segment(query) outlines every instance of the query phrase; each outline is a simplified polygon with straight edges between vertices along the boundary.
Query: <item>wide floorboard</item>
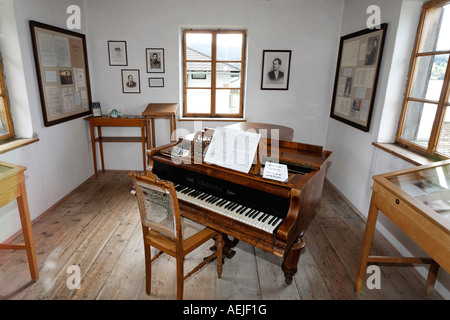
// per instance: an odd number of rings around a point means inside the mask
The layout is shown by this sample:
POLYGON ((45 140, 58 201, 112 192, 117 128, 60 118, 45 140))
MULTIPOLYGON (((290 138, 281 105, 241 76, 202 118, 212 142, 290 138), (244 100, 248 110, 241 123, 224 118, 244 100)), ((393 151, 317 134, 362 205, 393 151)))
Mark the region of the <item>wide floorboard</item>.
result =
MULTIPOLYGON (((0 299, 26 300, 45 299, 115 300, 176 299, 176 277, 175 260, 164 254, 152 264, 152 292, 149 297, 145 292, 144 255, 139 213, 135 197, 129 193, 133 184, 125 172, 106 172, 97 179, 91 178, 55 207, 32 223, 40 279, 36 282, 31 282, 25 252, 16 250, 0 250, 0 299), (81 283, 79 288, 73 288, 73 266, 79 267, 81 283)), ((199 300, 223 299, 238 300, 353 300, 362 299, 385 300, 426 299, 424 295, 424 281, 411 266, 381 266, 381 288, 369 290, 365 285, 360 296, 354 293, 354 282, 365 223, 327 182, 323 197, 314 220, 305 234, 306 248, 301 255, 297 273, 291 285, 286 285, 281 267, 281 259, 241 241, 235 248, 236 254, 232 260, 225 259, 222 278, 217 280, 215 262, 206 266, 185 282, 184 298, 199 300)), ((209 247, 214 243, 209 242, 187 257, 184 270, 189 270, 210 253, 209 247)), ((383 237, 376 233, 372 253, 382 255, 398 255, 383 237)), ((435 291, 430 299, 442 299, 435 291)), ((21 242, 23 236, 19 235, 12 242, 21 242)))

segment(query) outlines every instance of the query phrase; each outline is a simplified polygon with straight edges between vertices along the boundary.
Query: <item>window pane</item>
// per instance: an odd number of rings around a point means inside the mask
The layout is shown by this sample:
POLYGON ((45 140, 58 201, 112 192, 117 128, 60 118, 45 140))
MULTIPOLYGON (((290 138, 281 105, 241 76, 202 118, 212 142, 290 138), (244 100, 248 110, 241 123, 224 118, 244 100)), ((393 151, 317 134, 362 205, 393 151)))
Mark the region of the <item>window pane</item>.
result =
POLYGON ((242 57, 242 50, 243 34, 217 34, 217 60, 230 61, 240 61, 242 57))
POLYGON ((187 113, 211 113, 211 89, 187 89, 187 113))
POLYGON ((437 149, 438 152, 446 154, 446 155, 450 155, 450 116, 449 107, 447 107, 445 113, 444 121, 443 121, 440 138, 439 139, 437 149))
POLYGON ((227 87, 235 88, 239 88, 241 84, 241 63, 217 63, 216 82, 216 86, 219 88, 229 88, 227 87))
POLYGON ((187 87, 211 87, 211 62, 186 62, 187 72, 187 87))
POLYGON ((419 52, 429 52, 445 50, 450 50, 450 38, 449 34, 450 26, 450 5, 447 5, 443 7, 437 7, 429 9, 427 11, 422 33, 421 44, 420 42, 419 52))
POLYGON ((440 97, 443 82, 448 62, 449 54, 444 55, 421 56, 417 58, 410 95, 410 97, 429 100, 438 101, 440 97))
POLYGON ((6 108, 3 97, 0 97, 0 136, 5 135, 10 133, 8 127, 7 119, 6 108))
POLYGON ((229 90, 225 89, 216 91, 216 114, 238 114, 240 110, 239 111, 240 101, 240 90, 236 89, 229 90))
POLYGON ((187 33, 186 36, 186 48, 187 60, 198 60, 211 61, 212 51, 211 47, 212 47, 212 34, 194 33, 187 33))
POLYGON ((423 146, 427 148, 430 137, 431 132, 433 123, 435 118, 437 108, 437 104, 431 104, 427 103, 415 102, 408 102, 404 125, 401 137, 406 140, 423 146))

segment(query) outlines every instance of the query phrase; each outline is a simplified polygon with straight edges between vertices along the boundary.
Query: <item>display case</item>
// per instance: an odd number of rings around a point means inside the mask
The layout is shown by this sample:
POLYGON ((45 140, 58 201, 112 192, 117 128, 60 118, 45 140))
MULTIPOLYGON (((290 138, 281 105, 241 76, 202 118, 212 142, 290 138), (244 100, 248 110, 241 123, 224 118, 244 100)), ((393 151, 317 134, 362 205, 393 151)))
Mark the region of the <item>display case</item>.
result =
POLYGON ((413 264, 417 263, 430 264, 430 268, 425 291, 427 296, 431 295, 440 265, 448 272, 450 271, 450 160, 434 163, 379 175, 373 177, 374 181, 372 195, 361 252, 359 267, 355 287, 356 292, 360 293, 366 268, 368 263, 394 263, 413 264), (430 256, 425 258, 407 257, 377 257, 369 255, 377 218, 379 210, 393 222, 425 251, 430 256))
POLYGON ((0 249, 15 250, 26 250, 31 277, 34 282, 39 278, 33 236, 31 226, 31 222, 25 184, 25 177, 24 172, 27 168, 21 166, 0 161, 0 208, 16 199, 18 207, 22 228, 23 238, 25 243, 23 244, 0 243, 0 249))

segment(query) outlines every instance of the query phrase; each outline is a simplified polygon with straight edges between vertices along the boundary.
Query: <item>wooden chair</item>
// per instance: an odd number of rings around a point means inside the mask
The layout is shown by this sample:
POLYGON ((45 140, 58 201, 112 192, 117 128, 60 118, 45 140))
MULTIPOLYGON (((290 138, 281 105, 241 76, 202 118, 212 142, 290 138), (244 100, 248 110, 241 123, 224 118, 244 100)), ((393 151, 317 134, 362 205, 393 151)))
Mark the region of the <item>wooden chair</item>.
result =
POLYGON ((146 281, 146 293, 150 295, 151 289, 151 263, 163 253, 167 253, 171 256, 176 258, 177 272, 177 300, 183 300, 183 285, 185 280, 213 259, 217 257, 217 268, 218 278, 221 278, 222 268, 222 251, 224 243, 222 234, 205 226, 188 219, 181 216, 176 192, 172 182, 163 181, 149 171, 146 174, 138 175, 134 172, 130 173, 134 183, 142 224, 145 253, 146 281), (196 267, 184 277, 184 257, 195 249, 212 238, 216 238, 216 250, 212 255, 205 259, 196 267), (151 246, 161 251, 152 259, 151 253, 151 246))

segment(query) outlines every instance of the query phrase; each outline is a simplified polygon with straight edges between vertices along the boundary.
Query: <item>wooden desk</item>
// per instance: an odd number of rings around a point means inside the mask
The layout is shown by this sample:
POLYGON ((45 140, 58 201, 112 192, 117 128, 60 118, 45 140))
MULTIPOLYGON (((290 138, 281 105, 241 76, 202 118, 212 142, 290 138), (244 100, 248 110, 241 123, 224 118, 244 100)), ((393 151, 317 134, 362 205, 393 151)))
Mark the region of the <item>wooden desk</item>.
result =
POLYGON ((26 192, 24 171, 27 169, 24 167, 4 162, 0 162, 0 208, 17 198, 18 207, 24 240, 25 244, 0 244, 0 249, 26 250, 31 277, 34 282, 39 278, 38 274, 37 263, 32 232, 27 196, 26 192))
POLYGON ((98 178, 97 168, 96 149, 95 142, 99 142, 100 154, 101 158, 102 172, 105 172, 103 152, 103 142, 138 142, 142 143, 143 165, 144 172, 146 169, 146 134, 145 136, 146 128, 146 119, 141 116, 129 116, 125 115, 122 117, 116 118, 112 118, 104 114, 102 117, 88 117, 84 119, 90 122, 90 128, 92 147, 94 165, 95 177, 98 178), (141 127, 141 136, 135 137, 103 137, 102 134, 101 127, 141 127), (97 127, 98 136, 95 138, 95 127, 97 127))
POLYGON ((450 160, 434 163, 386 174, 374 176, 374 183, 370 207, 368 215, 355 286, 355 290, 358 295, 361 291, 364 277, 368 263, 387 263, 430 264, 429 274, 427 279, 425 292, 426 296, 431 296, 440 265, 448 272, 450 271, 450 160), (432 258, 400 257, 387 257, 369 256, 373 236, 377 218, 379 210, 392 221, 423 249, 432 258))
POLYGON ((172 134, 176 129, 176 112, 178 108, 178 103, 150 103, 142 114, 142 115, 146 117, 147 123, 147 144, 149 148, 156 148, 156 138, 155 119, 170 119, 170 137, 171 141, 177 141, 172 138, 172 134))
POLYGON ((278 130, 279 135, 278 140, 292 141, 294 134, 294 129, 284 126, 272 124, 263 123, 243 122, 238 122, 238 123, 224 127, 227 128, 244 131, 251 130, 255 130, 255 132, 260 133, 263 138, 271 139, 271 134, 272 130, 278 130))

